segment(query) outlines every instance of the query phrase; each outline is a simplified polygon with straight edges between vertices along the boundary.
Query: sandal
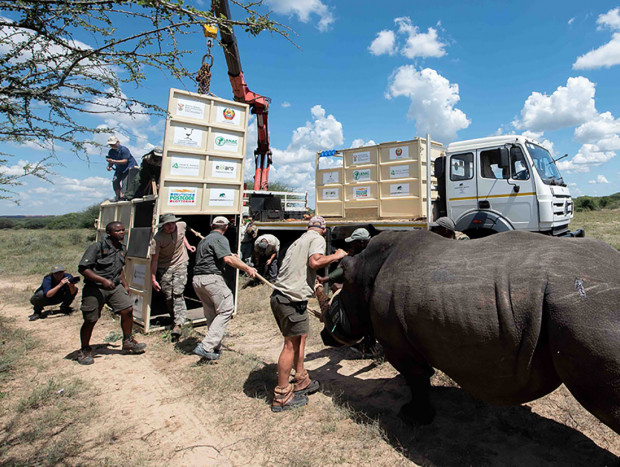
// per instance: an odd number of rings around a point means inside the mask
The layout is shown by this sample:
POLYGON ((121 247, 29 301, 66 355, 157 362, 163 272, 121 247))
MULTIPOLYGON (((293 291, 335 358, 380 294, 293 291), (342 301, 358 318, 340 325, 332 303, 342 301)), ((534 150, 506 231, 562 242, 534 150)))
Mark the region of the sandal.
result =
POLYGON ((320 388, 320 384, 318 380, 310 380, 307 370, 304 374, 300 375, 296 375, 294 379, 294 387, 293 392, 297 395, 310 395, 316 393, 320 388))
POLYGON ((274 390, 274 399, 271 408, 272 412, 281 412, 285 410, 293 409, 307 405, 308 401, 308 397, 304 395, 293 393, 293 384, 289 384, 288 387, 283 388, 276 386, 274 390))

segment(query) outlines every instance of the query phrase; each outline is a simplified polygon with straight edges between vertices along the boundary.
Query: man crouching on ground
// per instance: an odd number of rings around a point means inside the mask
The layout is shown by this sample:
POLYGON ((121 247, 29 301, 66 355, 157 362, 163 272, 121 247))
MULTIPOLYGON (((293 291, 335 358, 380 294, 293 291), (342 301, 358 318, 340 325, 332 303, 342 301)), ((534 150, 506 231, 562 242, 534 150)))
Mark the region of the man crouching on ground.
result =
POLYGON ((234 313, 234 304, 232 292, 227 285, 223 277, 226 265, 230 266, 245 272, 251 277, 255 277, 257 270, 242 262, 240 258, 232 253, 228 239, 224 235, 229 225, 228 219, 222 216, 218 216, 213 219, 210 233, 200 241, 197 247, 194 275, 192 284, 196 293, 203 305, 203 310, 209 329, 201 343, 196 346, 193 352, 206 360, 211 361, 219 359, 221 346, 227 325, 234 313))
POLYGON ((79 264, 78 269, 85 279, 85 284, 83 289, 81 309, 84 321, 80 332, 81 344, 81 349, 78 356, 78 363, 86 365, 94 363, 91 348, 89 344, 93 329, 100 316, 104 304, 108 304, 114 312, 120 314, 123 335, 122 350, 127 353, 143 353, 146 347, 145 343, 139 343, 132 337, 133 321, 133 302, 129 296, 123 269, 125 264, 126 248, 122 243, 125 233, 125 226, 119 222, 115 221, 106 225, 106 238, 90 245, 84 254, 79 264))
POLYGON ((346 256, 346 252, 341 249, 330 255, 325 255, 326 243, 323 237, 326 232, 325 220, 318 215, 310 219, 307 231, 288 248, 275 284, 276 289, 271 296, 270 302, 272 311, 284 338, 284 345, 278 360, 278 384, 274 390, 274 399, 270 410, 277 412, 306 405, 308 401, 307 395, 314 393, 319 389, 319 381, 310 379, 304 365, 305 343, 309 330, 308 315, 306 309, 308 300, 312 298, 316 277, 316 271, 346 256), (295 369, 294 384, 288 383, 293 365, 295 369))

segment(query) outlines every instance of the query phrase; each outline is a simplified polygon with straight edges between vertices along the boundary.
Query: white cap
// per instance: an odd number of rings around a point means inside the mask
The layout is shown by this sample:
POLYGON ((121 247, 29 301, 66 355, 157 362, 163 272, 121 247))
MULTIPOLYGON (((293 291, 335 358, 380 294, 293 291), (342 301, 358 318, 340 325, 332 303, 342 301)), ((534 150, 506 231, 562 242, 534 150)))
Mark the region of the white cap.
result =
POLYGON ((221 226, 230 224, 229 223, 229 221, 226 217, 222 216, 218 216, 214 218, 212 222, 212 225, 217 225, 221 226))
POLYGON ((118 138, 116 136, 112 135, 108 138, 107 144, 109 145, 113 145, 119 142, 118 138))

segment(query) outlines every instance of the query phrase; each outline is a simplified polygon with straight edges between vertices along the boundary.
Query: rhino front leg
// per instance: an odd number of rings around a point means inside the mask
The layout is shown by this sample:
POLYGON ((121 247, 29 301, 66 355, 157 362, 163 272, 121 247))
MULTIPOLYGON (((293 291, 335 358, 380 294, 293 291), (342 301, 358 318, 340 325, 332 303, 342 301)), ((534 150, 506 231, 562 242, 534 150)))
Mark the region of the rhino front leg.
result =
POLYGON ((417 425, 426 425, 431 423, 435 416, 436 412, 430 401, 429 395, 430 389, 430 378, 435 371, 424 361, 418 355, 404 354, 404 349, 397 350, 382 342, 386 359, 403 375, 409 388, 410 388, 412 397, 411 401, 402 406, 399 412, 399 417, 408 424, 417 425))

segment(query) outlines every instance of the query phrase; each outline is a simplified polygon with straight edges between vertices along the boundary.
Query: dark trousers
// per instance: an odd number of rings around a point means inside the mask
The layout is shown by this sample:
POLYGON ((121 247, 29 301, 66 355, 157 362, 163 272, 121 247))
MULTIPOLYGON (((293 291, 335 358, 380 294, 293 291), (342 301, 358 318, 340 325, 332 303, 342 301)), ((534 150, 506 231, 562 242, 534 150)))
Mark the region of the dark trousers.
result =
POLYGON ((265 277, 271 282, 275 282, 278 274, 278 267, 277 263, 278 257, 274 258, 270 265, 266 265, 268 257, 260 255, 257 267, 258 272, 265 277))
POLYGON ((67 286, 63 286, 58 292, 51 297, 46 297, 42 289, 34 293, 30 300, 30 301, 34 308, 34 313, 40 313, 46 305, 47 306, 61 304, 61 308, 69 308, 77 294, 77 289, 75 294, 71 295, 69 288, 67 286))

